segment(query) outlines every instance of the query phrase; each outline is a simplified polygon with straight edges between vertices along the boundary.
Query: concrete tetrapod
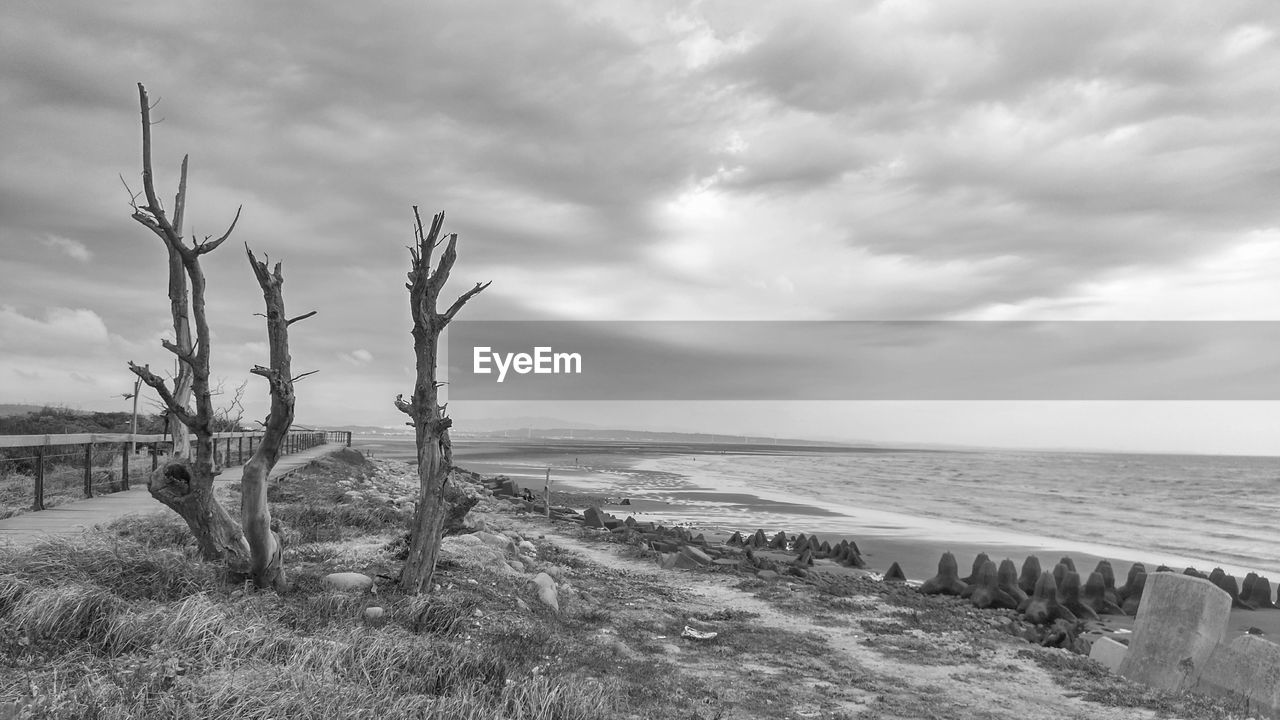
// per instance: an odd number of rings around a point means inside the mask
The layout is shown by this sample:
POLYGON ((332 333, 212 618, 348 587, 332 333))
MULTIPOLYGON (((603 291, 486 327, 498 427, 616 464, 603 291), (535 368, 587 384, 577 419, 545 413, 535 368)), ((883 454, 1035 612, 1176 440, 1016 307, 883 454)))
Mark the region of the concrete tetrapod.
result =
POLYGON ((1104 579, 1101 573, 1095 571, 1090 574, 1081 593, 1081 600, 1097 614, 1123 615, 1124 611, 1112 601, 1107 599, 1104 579))
MULTIPOLYGON (((1060 603, 1082 620, 1098 620, 1098 616, 1091 606, 1083 601, 1081 597, 1081 588, 1079 575, 1075 572, 1068 570, 1064 575, 1059 587, 1060 603)), ((1058 567, 1066 567, 1060 563, 1058 567)))
POLYGON ((1018 584, 1025 594, 1029 596, 1034 593, 1038 581, 1042 572, 1040 562, 1036 556, 1032 555, 1026 558, 1022 566, 1018 584))
POLYGON ((980 608, 997 608, 1014 609, 1018 608, 1018 602, 999 586, 997 567, 993 561, 986 560, 978 570, 974 579, 974 583, 965 591, 974 606, 980 608))
POLYGON ((1058 602, 1058 591, 1052 573, 1044 571, 1037 582, 1034 593, 1019 609, 1027 620, 1035 624, 1048 624, 1058 620, 1064 620, 1070 623, 1077 622, 1076 616, 1058 602))
POLYGON ((989 556, 984 552, 978 554, 975 558, 971 567, 971 573, 966 577, 961 579, 963 583, 970 584, 975 583, 983 565, 990 560, 989 556))
POLYGON ((1016 600, 1019 606, 1028 598, 1027 593, 1023 591, 1019 585, 1019 578, 1017 569, 1011 558, 1002 560, 998 569, 998 586, 1016 600))
POLYGON ((1129 647, 1119 669, 1121 676, 1160 689, 1176 692, 1192 688, 1200 678, 1211 656, 1225 635, 1230 617, 1231 599, 1226 593, 1207 580, 1170 573, 1158 573, 1146 577, 1142 603, 1138 610, 1129 647))
POLYGON ((938 594, 961 595, 967 587, 959 578, 957 562, 953 554, 945 551, 939 562, 937 575, 924 582, 918 590, 924 594, 938 594))
POLYGON ((1210 657, 1195 687, 1198 692, 1225 697, 1245 698, 1249 713, 1280 719, 1280 646, 1255 635, 1243 635, 1228 643, 1221 643, 1210 657))

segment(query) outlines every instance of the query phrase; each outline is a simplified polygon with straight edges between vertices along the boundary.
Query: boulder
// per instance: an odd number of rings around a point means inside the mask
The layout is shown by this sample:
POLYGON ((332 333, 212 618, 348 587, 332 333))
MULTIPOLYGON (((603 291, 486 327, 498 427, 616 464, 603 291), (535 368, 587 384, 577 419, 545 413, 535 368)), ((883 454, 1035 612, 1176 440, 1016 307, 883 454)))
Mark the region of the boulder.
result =
POLYGON ((558 592, 555 580, 549 575, 545 572, 539 573, 527 582, 535 591, 539 600, 554 611, 559 613, 558 592))
POLYGON ((1149 576, 1144 574, 1143 599, 1135 620, 1131 642, 1119 669, 1121 676, 1163 690, 1178 692, 1192 688, 1198 681, 1215 649, 1222 641, 1228 625, 1231 606, 1230 597, 1208 581, 1188 576, 1169 573, 1160 573, 1149 576))
POLYGON ((685 545, 679 550, 679 554, 690 559, 699 566, 712 564, 713 560, 703 551, 695 546, 685 545))
POLYGON ((943 594, 959 596, 964 592, 967 586, 959 579, 957 562, 953 554, 949 552, 944 552, 939 561, 937 575, 927 580, 920 586, 919 591, 924 594, 943 594))
MULTIPOLYGON (((512 574, 516 572, 507 564, 508 552, 497 548, 481 539, 477 533, 442 538, 440 548, 442 553, 462 566, 470 568, 487 568, 503 574, 512 574)), ((515 557, 514 553, 509 557, 515 557)))
POLYGON ((384 621, 385 613, 384 608, 377 606, 369 606, 363 612, 363 619, 368 624, 375 625, 379 625, 384 621))
POLYGON ((374 587, 374 580, 366 574, 351 572, 340 572, 326 575, 321 579, 321 585, 328 589, 346 592, 359 592, 372 591, 374 587))
POLYGON ((1034 593, 1038 581, 1042 571, 1040 562, 1036 556, 1032 555, 1026 558, 1022 566, 1018 584, 1020 589, 1029 596, 1034 593))
POLYGON ((484 531, 479 531, 472 534, 488 545, 497 550, 507 557, 514 558, 518 555, 518 550, 516 544, 509 538, 504 535, 492 533, 484 531))
POLYGON ((776 580, 781 576, 776 571, 768 570, 759 570, 756 574, 757 578, 764 580, 776 580))

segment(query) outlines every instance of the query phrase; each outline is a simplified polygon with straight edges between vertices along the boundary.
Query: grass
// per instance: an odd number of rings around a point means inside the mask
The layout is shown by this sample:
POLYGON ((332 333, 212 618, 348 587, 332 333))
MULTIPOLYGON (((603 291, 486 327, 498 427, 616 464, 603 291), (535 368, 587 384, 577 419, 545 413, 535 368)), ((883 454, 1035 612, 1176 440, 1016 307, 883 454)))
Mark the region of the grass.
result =
POLYGON ((573 719, 602 716, 613 710, 611 681, 574 670, 552 677, 536 672, 559 642, 546 617, 505 615, 522 588, 478 573, 471 583, 445 580, 451 587, 429 596, 407 597, 385 588, 380 595, 351 595, 323 590, 318 579, 334 569, 366 571, 395 564, 387 548, 408 519, 402 511, 371 504, 333 504, 342 493, 335 483, 348 476, 340 466, 321 466, 304 481, 294 478, 272 510, 285 527, 293 591, 279 595, 223 584, 221 568, 199 560, 194 541, 182 520, 168 514, 127 518, 76 542, 48 541, 25 550, 0 550, 0 717, 45 718, 483 718, 573 719), (383 606, 386 620, 375 625, 363 621, 366 607, 383 606))

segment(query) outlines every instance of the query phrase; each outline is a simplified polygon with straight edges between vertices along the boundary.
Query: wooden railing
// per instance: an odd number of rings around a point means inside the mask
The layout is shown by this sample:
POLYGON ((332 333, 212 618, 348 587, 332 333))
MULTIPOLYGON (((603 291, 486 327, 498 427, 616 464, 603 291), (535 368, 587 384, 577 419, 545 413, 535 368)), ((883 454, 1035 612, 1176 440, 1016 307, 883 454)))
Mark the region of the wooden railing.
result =
MULTIPOLYGON (((145 451, 150 460, 150 470, 154 471, 173 442, 168 434, 88 433, 84 434, 0 435, 0 449, 9 449, 0 453, 0 464, 10 469, 16 466, 30 467, 32 510, 45 509, 46 482, 50 466, 60 458, 72 458, 60 464, 64 470, 78 467, 82 472, 82 487, 76 490, 85 497, 130 489, 131 462, 139 452, 145 451), (119 464, 114 459, 118 454, 119 464)), ((225 467, 240 465, 249 459, 261 440, 263 432, 224 432, 214 434, 214 450, 219 464, 225 467)), ((351 444, 351 433, 346 431, 321 431, 300 430, 288 432, 281 453, 290 454, 324 444, 351 444)), ((15 473, 5 472, 9 480, 26 477, 26 472, 15 473)))

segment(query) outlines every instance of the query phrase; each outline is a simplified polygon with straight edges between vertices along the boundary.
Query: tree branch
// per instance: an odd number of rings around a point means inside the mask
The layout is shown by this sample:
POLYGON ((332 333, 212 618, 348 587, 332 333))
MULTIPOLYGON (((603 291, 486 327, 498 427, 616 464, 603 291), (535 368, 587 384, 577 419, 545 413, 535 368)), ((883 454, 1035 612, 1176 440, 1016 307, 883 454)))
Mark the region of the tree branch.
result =
POLYGON ((319 370, 313 370, 298 375, 291 378, 291 382, 295 383, 306 377, 313 375, 319 372, 319 370))
POLYGON ((195 254, 199 255, 211 252, 223 243, 230 235, 233 231, 241 214, 243 207, 241 204, 238 208, 234 218, 230 225, 224 234, 216 240, 209 242, 206 237, 206 241, 196 245, 194 249, 195 254))
POLYGON ((314 310, 286 321, 286 325, 291 325, 296 322, 304 320, 316 315, 318 311, 314 310))
POLYGON ((187 409, 179 404, 167 386, 164 380, 150 371, 149 365, 139 366, 130 361, 128 365, 131 371, 141 379, 158 394, 171 414, 178 418, 185 425, 191 426, 194 419, 187 409))
POLYGON ((492 281, 482 283, 477 283, 475 287, 465 293, 454 301, 450 308, 441 317, 443 324, 447 324, 470 299, 491 285, 492 281))

